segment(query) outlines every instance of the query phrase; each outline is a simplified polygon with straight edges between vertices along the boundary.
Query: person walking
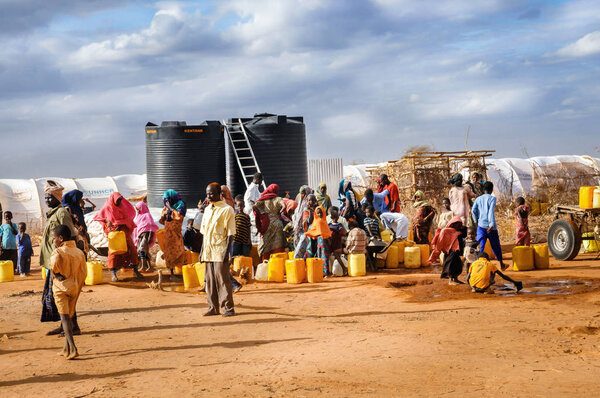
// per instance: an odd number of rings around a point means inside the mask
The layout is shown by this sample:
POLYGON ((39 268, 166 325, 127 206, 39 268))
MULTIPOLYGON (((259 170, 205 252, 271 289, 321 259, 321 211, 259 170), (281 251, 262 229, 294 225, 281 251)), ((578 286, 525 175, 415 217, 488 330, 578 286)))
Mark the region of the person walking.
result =
POLYGON ((207 197, 210 203, 205 210, 200 230, 203 236, 203 244, 200 258, 205 264, 205 288, 209 309, 203 316, 219 315, 219 308, 224 316, 235 316, 232 286, 230 272, 230 256, 231 248, 235 234, 235 220, 234 209, 221 200, 221 186, 217 183, 212 183, 207 186, 207 197))
MULTIPOLYGON (((76 236, 78 231, 69 212, 62 205, 63 193, 64 189, 60 184, 52 180, 47 180, 44 186, 44 197, 46 205, 49 209, 46 214, 46 218, 45 227, 40 244, 40 253, 39 260, 40 266, 48 269, 53 251, 57 248, 53 239, 53 230, 60 225, 65 225, 71 230, 72 236, 76 236)), ((53 283, 50 272, 47 272, 42 296, 42 309, 41 322, 52 322, 61 321, 60 316, 54 299, 52 287, 53 283)), ((80 328, 77 321, 77 316, 75 312, 72 318, 73 330, 73 334, 77 335, 81 334, 80 328)), ((47 335, 56 335, 64 333, 62 323, 59 327, 48 332, 47 335)))

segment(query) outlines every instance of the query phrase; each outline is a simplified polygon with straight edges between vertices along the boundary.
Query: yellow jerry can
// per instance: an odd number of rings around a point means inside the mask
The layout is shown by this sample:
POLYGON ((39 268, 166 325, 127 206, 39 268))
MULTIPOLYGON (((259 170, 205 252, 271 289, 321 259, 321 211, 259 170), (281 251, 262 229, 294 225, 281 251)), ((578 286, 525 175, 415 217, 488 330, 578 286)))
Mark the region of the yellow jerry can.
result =
POLYGON ((534 265, 536 269, 548 269, 550 265, 549 258, 549 252, 547 244, 539 244, 533 246, 534 252, 534 265))
POLYGON ((14 273, 13 262, 9 260, 10 261, 0 261, 0 282, 9 282, 14 280, 14 273))
POLYGON ((534 249, 529 246, 515 246, 512 251, 513 259, 513 271, 525 271, 534 269, 534 249))
POLYGON ((280 283, 284 281, 284 270, 285 266, 284 262, 285 260, 279 257, 274 257, 272 256, 268 264, 269 265, 268 270, 268 281, 271 282, 280 282, 280 283))
POLYGON ((407 268, 419 268, 421 265, 421 251, 420 247, 416 246, 409 247, 405 247, 404 256, 404 266, 407 268))
POLYGON ((307 279, 308 283, 316 283, 323 282, 323 260, 319 258, 307 258, 306 263, 307 279))
POLYGON ((198 281, 200 286, 203 287, 205 286, 205 264, 201 262, 197 262, 193 266, 196 272, 197 278, 198 281))
POLYGON ((348 264, 348 273, 350 277, 362 276, 366 275, 366 259, 365 254, 350 254, 348 264))
POLYGON ((108 238, 109 252, 115 255, 124 254, 128 252, 127 245, 126 236, 123 231, 113 231, 108 234, 108 238))
POLYGON ((393 269, 398 268, 399 262, 398 256, 399 251, 399 247, 397 245, 393 244, 393 245, 389 247, 387 251, 386 264, 386 268, 391 269, 393 269))
POLYGON ((306 276, 306 272, 304 260, 300 259, 293 260, 286 260, 285 264, 286 272, 286 280, 288 284, 298 284, 303 282, 306 276))
POLYGON ((191 289, 200 286, 197 272, 194 265, 189 264, 183 266, 182 269, 184 288, 187 289, 191 289))
POLYGON ((103 278, 102 263, 96 261, 86 262, 87 271, 87 275, 85 281, 85 285, 97 285, 103 283, 103 278))

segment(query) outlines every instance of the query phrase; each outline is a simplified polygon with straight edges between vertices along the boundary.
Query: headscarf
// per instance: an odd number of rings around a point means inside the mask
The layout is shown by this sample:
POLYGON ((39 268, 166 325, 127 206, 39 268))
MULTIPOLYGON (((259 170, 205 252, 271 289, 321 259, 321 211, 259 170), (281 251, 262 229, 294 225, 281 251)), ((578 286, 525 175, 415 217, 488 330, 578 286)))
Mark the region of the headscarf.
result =
POLYGON ((415 192, 414 197, 416 200, 413 205, 415 208, 431 206, 429 201, 427 200, 426 199, 425 194, 420 190, 419 190, 415 192))
POLYGON ((231 192, 228 186, 226 185, 221 185, 221 196, 223 200, 224 201, 230 206, 235 209, 235 202, 231 192))
POLYGON ((344 183, 343 189, 345 198, 348 198, 353 206, 354 210, 357 210, 359 206, 357 201, 356 194, 354 191, 350 180, 346 180, 344 183))
POLYGON ((294 230, 297 235, 303 230, 303 214, 307 207, 307 203, 308 195, 312 194, 312 189, 306 185, 304 185, 300 188, 299 193, 296 197, 296 201, 298 204, 297 208, 292 219, 292 223, 294 227, 294 230), (301 195, 304 194, 304 197, 301 195))
POLYGON ((323 213, 323 216, 318 216, 317 212, 315 211, 314 219, 309 229, 305 235, 312 238, 316 238, 320 236, 324 239, 330 238, 332 234, 327 222, 326 212, 323 206, 318 206, 317 209, 321 209, 323 213))
POLYGON ((459 187, 462 186, 463 178, 462 174, 458 173, 456 173, 448 180, 448 184, 450 185, 454 185, 459 187))
POLYGON ((338 199, 343 202, 345 199, 344 189, 345 179, 342 179, 339 184, 338 191, 338 199))
POLYGON ((331 202, 329 195, 325 194, 322 193, 321 190, 323 187, 327 187, 325 183, 323 182, 324 183, 319 184, 319 188, 316 192, 315 195, 318 202, 321 207, 322 205, 325 209, 329 203, 331 202))
MULTIPOLYGON (((115 226, 124 225, 131 231, 133 231, 135 227, 134 219, 136 215, 136 212, 133 206, 118 192, 113 192, 107 200, 99 212, 95 215, 94 220, 101 222, 108 221, 115 226), (120 197, 121 199, 120 205, 115 204, 120 197)), ((105 233, 106 231, 106 224, 105 226, 105 233)))
POLYGON ((78 225, 82 227, 83 232, 87 232, 87 227, 85 223, 84 214, 79 202, 83 198, 83 194, 80 190, 76 190, 72 190, 64 194, 62 201, 62 205, 70 210, 72 214, 76 216, 78 220, 78 225))
POLYGON ((298 203, 295 201, 287 198, 283 198, 284 203, 284 207, 283 212, 287 215, 289 216, 290 212, 294 211, 298 206, 298 203))
POLYGON ((44 186, 44 194, 49 194, 56 198, 59 202, 62 202, 62 195, 64 188, 63 186, 56 182, 52 180, 47 180, 44 186))
POLYGON ((459 238, 462 232, 452 227, 452 225, 459 223, 462 227, 462 221, 461 217, 455 216, 451 220, 446 227, 442 229, 438 229, 432 241, 432 245, 437 249, 447 254, 451 250, 459 250, 460 245, 459 242, 459 238))
MULTIPOLYGON (((172 189, 168 189, 163 195, 163 202, 166 207, 167 203, 183 217, 185 217, 187 210, 187 208, 179 193, 172 189)), ((169 213, 168 218, 170 222, 171 218, 169 213)))
POLYGON ((257 201, 260 201, 277 198, 279 194, 279 185, 275 184, 271 184, 265 189, 257 201))
MULTIPOLYGON (((134 236, 136 242, 140 234, 147 232, 155 232, 159 229, 150 213, 148 206, 145 202, 138 202, 135 207, 137 208, 139 212, 135 217, 134 220, 136 227, 134 231, 134 236)), ((150 248, 154 243, 156 238, 156 234, 152 234, 152 239, 150 243, 150 248)))

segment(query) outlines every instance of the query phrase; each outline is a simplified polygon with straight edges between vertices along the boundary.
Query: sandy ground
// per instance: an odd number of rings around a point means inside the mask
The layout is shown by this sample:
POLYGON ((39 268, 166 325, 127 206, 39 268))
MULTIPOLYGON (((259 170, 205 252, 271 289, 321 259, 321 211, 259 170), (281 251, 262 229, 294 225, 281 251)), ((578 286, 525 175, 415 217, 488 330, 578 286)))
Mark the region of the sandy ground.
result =
POLYGON ((575 261, 564 263, 552 261, 552 270, 508 273, 526 283, 525 293, 517 295, 502 291, 494 295, 472 294, 465 286, 449 286, 441 281, 435 270, 406 271, 394 270, 358 278, 336 278, 320 284, 299 285, 251 283, 235 296, 237 317, 201 317, 207 307, 204 294, 156 291, 138 281, 85 287, 77 307, 83 334, 75 338, 81 357, 71 362, 56 355, 64 342, 56 336, 45 336, 45 332, 57 325, 39 323, 42 281, 38 270, 29 277, 0 285, 0 397, 58 396, 67 397, 137 396, 141 397, 194 396, 422 396, 497 397, 600 396, 600 262, 584 254, 575 261), (13 296, 31 290, 35 293, 13 296))

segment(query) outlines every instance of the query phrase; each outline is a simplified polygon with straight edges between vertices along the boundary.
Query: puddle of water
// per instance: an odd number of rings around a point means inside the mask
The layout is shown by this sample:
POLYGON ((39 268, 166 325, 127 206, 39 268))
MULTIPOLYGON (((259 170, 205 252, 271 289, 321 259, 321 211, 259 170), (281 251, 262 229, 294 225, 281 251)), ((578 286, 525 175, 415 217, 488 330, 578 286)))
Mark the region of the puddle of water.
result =
POLYGON ((546 281, 542 280, 531 283, 524 282, 524 287, 518 294, 511 283, 505 283, 500 287, 495 289, 495 293, 503 296, 528 295, 569 295, 591 290, 592 289, 588 289, 594 285, 592 281, 577 280, 566 279, 562 280, 554 280, 546 281))

